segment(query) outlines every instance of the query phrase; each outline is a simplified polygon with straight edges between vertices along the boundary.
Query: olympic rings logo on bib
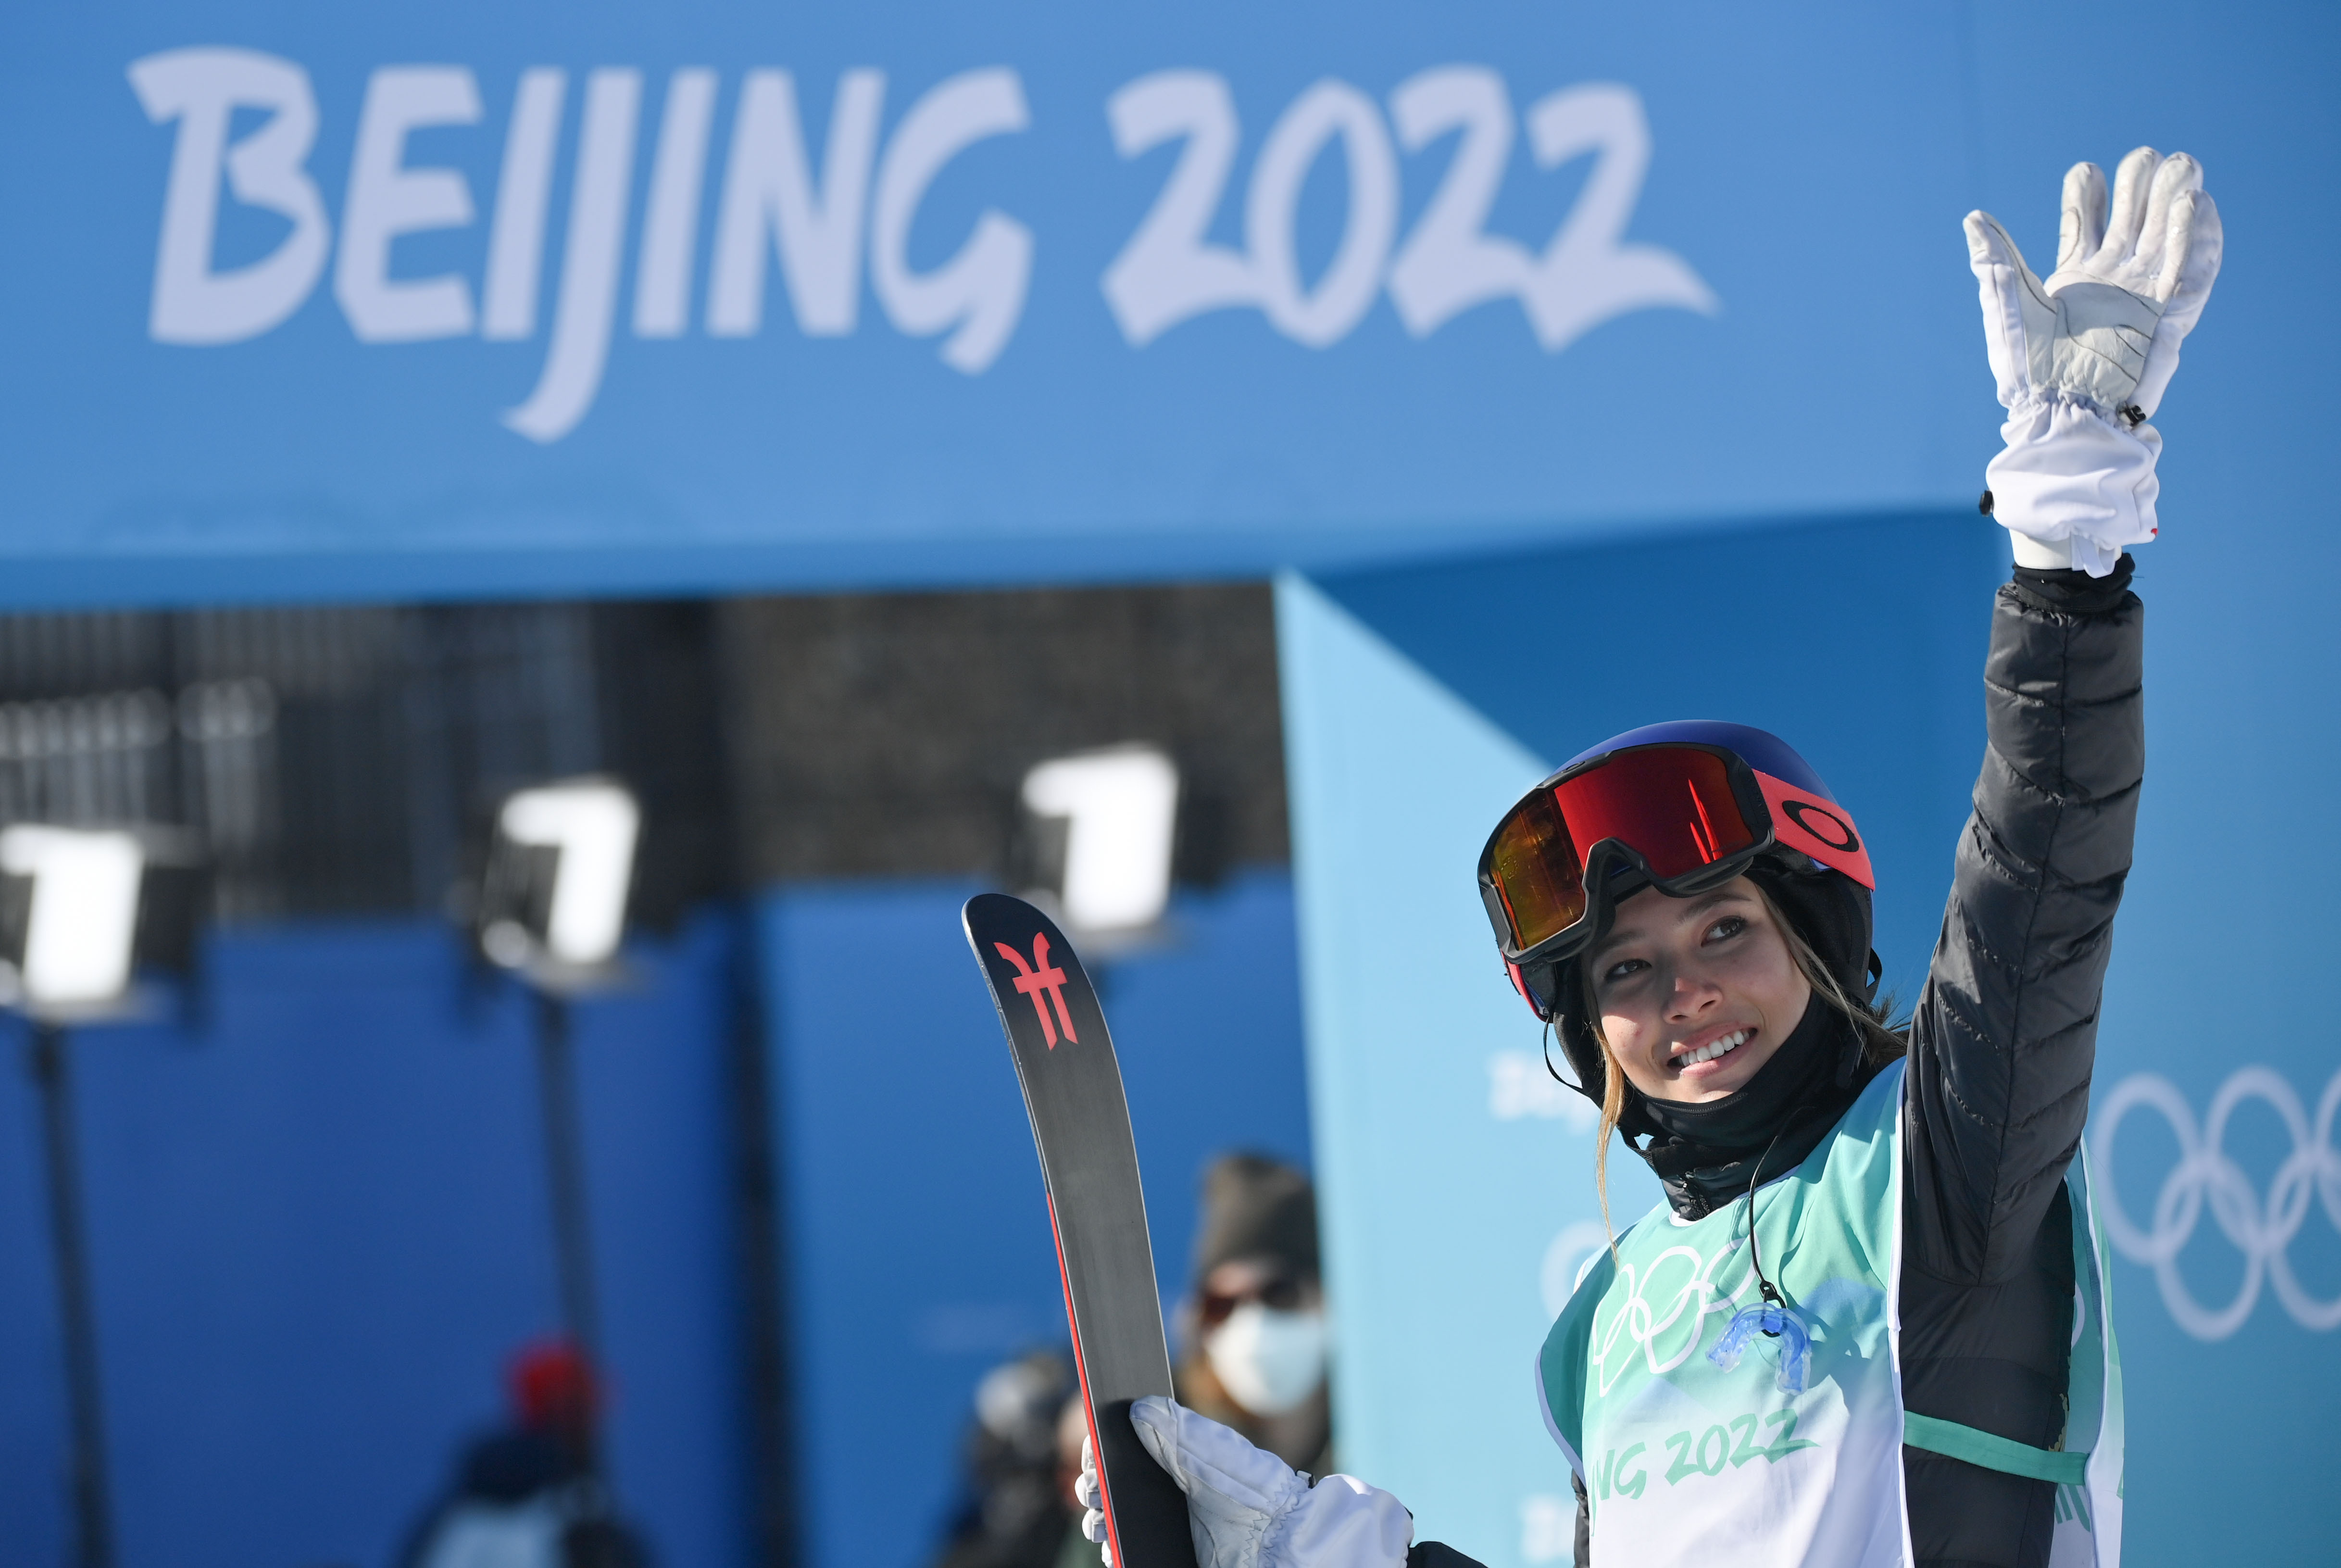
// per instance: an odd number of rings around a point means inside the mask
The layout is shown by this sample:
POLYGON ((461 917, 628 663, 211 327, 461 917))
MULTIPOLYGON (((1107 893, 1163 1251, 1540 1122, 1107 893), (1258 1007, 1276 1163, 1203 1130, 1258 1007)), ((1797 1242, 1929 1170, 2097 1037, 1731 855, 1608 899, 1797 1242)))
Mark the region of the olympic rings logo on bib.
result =
POLYGON ((2118 1084, 2097 1112, 2093 1176, 2104 1193, 2100 1212, 2107 1237, 2125 1257, 2153 1269, 2167 1308, 2183 1331, 2202 1341, 2219 1341, 2235 1333, 2250 1316, 2265 1281, 2296 1323, 2314 1332, 2341 1327, 2341 1297, 2321 1301, 2302 1284, 2293 1270, 2287 1249, 2306 1221, 2312 1201, 2322 1207, 2327 1223, 2341 1231, 2341 1157, 2330 1136, 2341 1102, 2341 1073, 2327 1083, 2311 1120, 2289 1083, 2268 1067, 2254 1064, 2238 1070, 2216 1092, 2199 1131, 2192 1109, 2175 1085, 2157 1074, 2136 1074, 2118 1084), (2180 1156, 2156 1195, 2150 1227, 2138 1226, 2116 1192, 2115 1139, 2127 1115, 2137 1108, 2157 1111, 2176 1136, 2180 1156), (2264 1203, 2224 1147, 2227 1124, 2237 1108, 2255 1099, 2273 1109, 2289 1133, 2293 1149, 2276 1172, 2264 1203), (2208 1307, 2197 1301, 2177 1263, 2206 1209, 2219 1231, 2244 1256, 2243 1277, 2233 1299, 2223 1306, 2208 1307))
POLYGON ((1606 1394, 1635 1360, 1638 1350, 1653 1375, 1664 1375, 1687 1361, 1702 1339, 1705 1316, 1732 1309, 1734 1295, 1721 1295, 1710 1278, 1718 1264, 1739 1249, 1737 1238, 1707 1258, 1687 1244, 1671 1247, 1649 1262, 1647 1272, 1639 1273, 1632 1263, 1621 1264, 1619 1280, 1623 1298, 1605 1323, 1602 1313, 1612 1295, 1597 1307, 1589 1346, 1589 1362, 1599 1380, 1599 1393, 1606 1394), (1689 1273, 1668 1298, 1663 1277, 1679 1272, 1668 1266, 1672 1260, 1682 1260, 1689 1273), (1663 1315, 1656 1311, 1644 1291, 1654 1284, 1667 1306, 1663 1315))

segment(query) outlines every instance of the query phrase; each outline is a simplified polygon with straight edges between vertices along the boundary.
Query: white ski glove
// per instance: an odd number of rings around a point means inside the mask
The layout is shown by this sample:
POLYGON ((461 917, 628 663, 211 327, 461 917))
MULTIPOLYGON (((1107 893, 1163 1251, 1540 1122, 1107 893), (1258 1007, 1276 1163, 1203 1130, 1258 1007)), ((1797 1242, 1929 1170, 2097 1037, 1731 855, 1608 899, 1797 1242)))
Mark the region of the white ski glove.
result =
POLYGON ((2012 239, 1996 220, 1978 210, 1964 220, 1971 265, 1978 283, 1989 359, 2007 419, 2001 430, 2007 446, 1987 470, 1995 518, 2014 533, 2019 565, 2083 568, 2095 577, 2108 574, 2124 548, 2155 537, 2159 435, 2147 421, 2157 409, 2178 361, 2180 343, 2198 319, 2219 268, 2223 242, 2219 219, 2194 158, 2140 147, 2117 166, 2108 221, 2105 176, 2095 164, 2077 164, 2064 180, 2057 268, 2044 284, 2030 272, 2012 239))
MULTIPOLYGON (((1131 1416, 1141 1443, 1186 1493, 1198 1568, 1402 1568, 1411 1541, 1412 1518, 1395 1497, 1346 1475, 1328 1475, 1316 1483, 1224 1425, 1186 1410, 1169 1398, 1152 1396, 1134 1402, 1131 1416)), ((1077 1495, 1086 1509, 1082 1533, 1103 1547, 1106 1540, 1092 1452, 1085 1439, 1077 1495)), ((1110 1547, 1103 1560, 1111 1568, 1110 1547)))

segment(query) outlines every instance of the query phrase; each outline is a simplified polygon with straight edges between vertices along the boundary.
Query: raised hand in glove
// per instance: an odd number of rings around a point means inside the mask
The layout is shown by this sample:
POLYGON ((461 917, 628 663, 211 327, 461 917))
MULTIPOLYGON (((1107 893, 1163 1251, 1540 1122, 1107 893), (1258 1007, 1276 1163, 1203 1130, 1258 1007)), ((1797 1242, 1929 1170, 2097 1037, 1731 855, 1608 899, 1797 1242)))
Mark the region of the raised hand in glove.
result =
MULTIPOLYGON (((1413 1520, 1395 1497, 1348 1476, 1330 1474, 1315 1483, 1224 1425, 1191 1413, 1167 1397, 1152 1396, 1136 1402, 1130 1415, 1142 1444, 1187 1494, 1190 1526, 1199 1568, 1402 1568, 1408 1555, 1413 1520)), ((1077 1493, 1084 1507, 1083 1534, 1102 1546, 1107 1543, 1092 1453, 1086 1441, 1077 1493)))
POLYGON ((2181 342, 2198 319, 2219 268, 2223 243, 2219 219, 2194 158, 2138 148, 2117 166, 2109 215, 2103 172, 2092 164, 2077 164, 2065 178, 2057 267, 2044 283, 2032 274, 2006 230, 1986 213, 1972 212, 1965 221, 1971 266, 1978 282, 1990 364, 2008 417, 2001 431, 2007 446, 1987 470, 1995 518, 2016 534, 2019 565, 2080 567, 2099 577, 2109 573, 2124 548, 2155 537, 2160 434, 2148 424, 2176 368, 2181 342))

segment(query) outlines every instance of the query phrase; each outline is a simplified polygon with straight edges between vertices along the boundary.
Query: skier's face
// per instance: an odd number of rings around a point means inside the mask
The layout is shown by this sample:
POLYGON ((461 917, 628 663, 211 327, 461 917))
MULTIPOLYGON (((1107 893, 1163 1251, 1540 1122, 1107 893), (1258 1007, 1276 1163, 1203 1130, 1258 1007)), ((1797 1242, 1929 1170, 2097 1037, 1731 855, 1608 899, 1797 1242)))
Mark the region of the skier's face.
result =
POLYGON ((1754 884, 1743 876, 1712 892, 1679 899, 1647 888, 1619 904, 1613 929, 1585 961, 1605 1038, 1629 1083, 1649 1099, 1694 1103, 1719 1098, 1746 1085, 1803 1018, 1812 991, 1754 884))

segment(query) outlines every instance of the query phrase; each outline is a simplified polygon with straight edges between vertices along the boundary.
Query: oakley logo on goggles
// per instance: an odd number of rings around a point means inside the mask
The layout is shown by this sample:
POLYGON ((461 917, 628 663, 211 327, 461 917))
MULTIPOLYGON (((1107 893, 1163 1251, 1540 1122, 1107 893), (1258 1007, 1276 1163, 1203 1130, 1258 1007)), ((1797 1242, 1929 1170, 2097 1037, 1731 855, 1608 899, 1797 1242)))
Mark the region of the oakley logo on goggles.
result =
POLYGON ((1793 850, 1875 889, 1870 860, 1848 814, 1833 801, 1756 769, 1728 749, 1668 742, 1617 751, 1574 764, 1533 789, 1504 816, 1483 851, 1478 874, 1483 898, 1507 964, 1555 963, 1574 954, 1594 936, 1599 913, 1587 889, 1601 889, 1609 902, 1648 884, 1674 897, 1694 894, 1739 876, 1760 853, 1777 847, 1793 850))

